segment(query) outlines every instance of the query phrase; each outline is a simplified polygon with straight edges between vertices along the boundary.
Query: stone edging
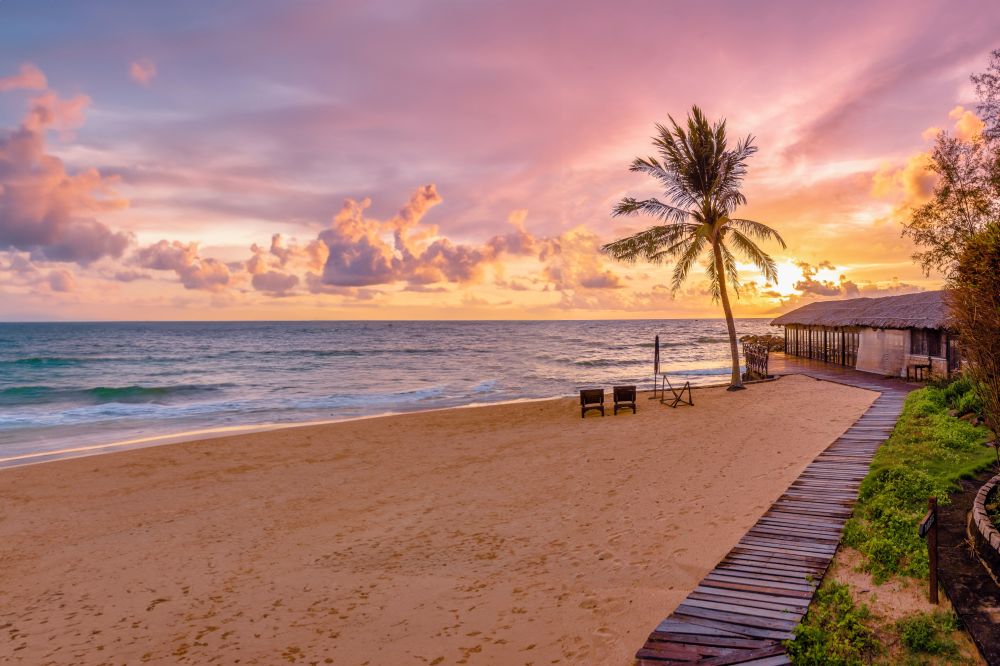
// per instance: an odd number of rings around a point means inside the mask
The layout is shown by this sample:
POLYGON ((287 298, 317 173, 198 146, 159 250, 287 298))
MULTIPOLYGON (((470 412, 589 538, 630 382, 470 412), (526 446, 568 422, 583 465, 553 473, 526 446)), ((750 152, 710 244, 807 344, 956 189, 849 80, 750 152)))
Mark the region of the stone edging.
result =
POLYGON ((970 519, 972 530, 972 535, 976 543, 976 550, 993 575, 995 580, 1000 574, 1000 532, 987 514, 985 508, 985 501, 992 489, 1000 483, 1000 473, 991 479, 980 488, 973 503, 970 519))

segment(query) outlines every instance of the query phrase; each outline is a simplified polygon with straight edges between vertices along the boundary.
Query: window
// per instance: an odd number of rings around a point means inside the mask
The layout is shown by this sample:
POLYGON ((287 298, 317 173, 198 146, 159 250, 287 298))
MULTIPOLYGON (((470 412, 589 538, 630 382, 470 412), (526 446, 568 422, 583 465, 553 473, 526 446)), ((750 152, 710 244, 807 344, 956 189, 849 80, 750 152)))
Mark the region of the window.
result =
POLYGON ((914 355, 919 355, 937 357, 941 357, 941 334, 940 330, 934 329, 912 329, 910 338, 911 342, 910 347, 910 353, 914 355))

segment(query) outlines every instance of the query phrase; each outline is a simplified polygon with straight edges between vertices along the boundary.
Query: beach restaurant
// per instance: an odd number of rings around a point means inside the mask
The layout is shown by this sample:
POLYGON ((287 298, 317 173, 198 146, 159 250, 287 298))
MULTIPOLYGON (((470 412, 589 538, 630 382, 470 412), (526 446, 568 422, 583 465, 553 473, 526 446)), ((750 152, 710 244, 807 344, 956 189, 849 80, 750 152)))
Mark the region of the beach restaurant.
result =
POLYGON ((949 326, 949 313, 944 291, 929 291, 897 296, 812 302, 774 319, 770 324, 784 327, 784 352, 789 355, 813 359, 888 376, 898 376, 916 379, 950 375, 960 366, 957 336, 949 326))

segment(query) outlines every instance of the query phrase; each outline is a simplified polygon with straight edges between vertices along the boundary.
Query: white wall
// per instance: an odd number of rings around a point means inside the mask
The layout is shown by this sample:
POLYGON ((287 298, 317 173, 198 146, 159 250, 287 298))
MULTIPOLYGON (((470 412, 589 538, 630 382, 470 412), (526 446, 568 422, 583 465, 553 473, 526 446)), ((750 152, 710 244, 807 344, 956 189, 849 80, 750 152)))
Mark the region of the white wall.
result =
POLYGON ((905 370, 905 361, 909 340, 909 332, 904 330, 862 328, 860 332, 858 355, 856 369, 883 375, 903 376, 905 370))

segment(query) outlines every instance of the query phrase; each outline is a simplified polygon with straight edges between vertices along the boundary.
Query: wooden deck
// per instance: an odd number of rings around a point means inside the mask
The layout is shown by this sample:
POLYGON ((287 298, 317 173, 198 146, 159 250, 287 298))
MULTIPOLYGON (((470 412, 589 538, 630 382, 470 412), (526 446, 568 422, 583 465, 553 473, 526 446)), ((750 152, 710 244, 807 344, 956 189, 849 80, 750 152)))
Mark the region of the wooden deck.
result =
POLYGON ((907 394, 917 386, 824 363, 775 354, 769 367, 773 374, 800 374, 880 392, 880 396, 853 426, 811 462, 791 486, 710 573, 652 633, 635 657, 644 666, 671 664, 749 664, 764 666, 790 663, 781 641, 791 638, 835 554, 845 522, 851 514, 859 486, 879 445, 888 437, 900 413, 907 394))

